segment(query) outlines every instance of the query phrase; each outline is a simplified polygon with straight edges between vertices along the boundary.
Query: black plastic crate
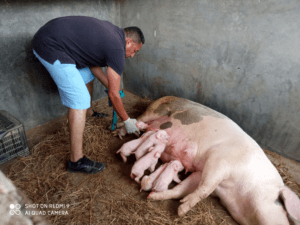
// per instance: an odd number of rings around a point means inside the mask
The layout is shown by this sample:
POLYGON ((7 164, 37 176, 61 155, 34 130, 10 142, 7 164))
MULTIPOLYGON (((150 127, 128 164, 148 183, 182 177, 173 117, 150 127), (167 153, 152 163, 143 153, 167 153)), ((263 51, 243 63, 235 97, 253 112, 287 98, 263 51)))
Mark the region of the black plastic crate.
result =
POLYGON ((29 149, 27 145, 26 137, 23 125, 17 120, 12 116, 4 110, 0 110, 0 165, 16 157, 21 156, 28 156, 30 153, 29 149))

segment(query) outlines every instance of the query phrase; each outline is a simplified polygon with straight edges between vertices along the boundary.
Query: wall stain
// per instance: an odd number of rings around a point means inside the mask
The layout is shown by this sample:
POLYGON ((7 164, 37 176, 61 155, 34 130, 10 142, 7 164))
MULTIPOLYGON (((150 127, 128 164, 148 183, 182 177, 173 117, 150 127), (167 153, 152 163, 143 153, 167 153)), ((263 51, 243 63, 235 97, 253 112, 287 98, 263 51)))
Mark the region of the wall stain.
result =
POLYGON ((197 87, 197 95, 201 95, 201 84, 202 83, 198 82, 197 87))
POLYGON ((171 82, 166 80, 162 77, 154 77, 153 80, 153 90, 157 90, 160 95, 166 95, 165 91, 164 90, 165 88, 163 87, 167 86, 164 84, 170 84, 171 82), (155 89, 154 87, 155 85, 155 89))

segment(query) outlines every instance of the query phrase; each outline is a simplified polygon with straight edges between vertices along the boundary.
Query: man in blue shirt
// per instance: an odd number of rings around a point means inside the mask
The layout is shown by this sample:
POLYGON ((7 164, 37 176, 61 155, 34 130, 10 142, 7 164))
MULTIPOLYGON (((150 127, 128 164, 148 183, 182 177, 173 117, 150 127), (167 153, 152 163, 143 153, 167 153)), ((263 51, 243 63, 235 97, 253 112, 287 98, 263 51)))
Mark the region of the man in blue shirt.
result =
POLYGON ((54 19, 50 21, 38 30, 32 41, 33 47, 33 51, 36 56, 49 72, 51 76, 54 80, 58 88, 62 103, 69 108, 68 120, 69 124, 71 145, 71 154, 70 159, 67 165, 67 170, 71 172, 98 173, 105 167, 104 163, 93 161, 83 155, 82 151, 83 141, 83 133, 85 125, 86 116, 101 116, 102 114, 93 111, 91 107, 93 88, 93 81, 95 77, 108 89, 108 95, 112 103, 115 110, 124 122, 127 133, 140 133, 135 125, 136 120, 129 118, 124 108, 119 92, 121 77, 125 62, 125 57, 133 57, 141 48, 145 41, 142 31, 137 27, 129 27, 122 29, 114 25, 107 21, 102 21, 91 17, 77 16, 68 16, 54 19), (101 67, 107 66, 107 76, 103 73, 101 67))

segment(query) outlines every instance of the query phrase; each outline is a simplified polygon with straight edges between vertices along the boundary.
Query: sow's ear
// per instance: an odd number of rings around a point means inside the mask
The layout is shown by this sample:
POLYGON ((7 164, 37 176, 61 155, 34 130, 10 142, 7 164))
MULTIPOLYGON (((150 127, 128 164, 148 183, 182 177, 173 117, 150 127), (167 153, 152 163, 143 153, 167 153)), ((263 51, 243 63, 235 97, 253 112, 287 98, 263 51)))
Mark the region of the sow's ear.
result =
POLYGON ((291 224, 300 225, 300 200, 296 194, 287 187, 285 186, 280 192, 280 196, 282 199, 284 203, 285 208, 288 214, 288 219, 290 220, 291 224))

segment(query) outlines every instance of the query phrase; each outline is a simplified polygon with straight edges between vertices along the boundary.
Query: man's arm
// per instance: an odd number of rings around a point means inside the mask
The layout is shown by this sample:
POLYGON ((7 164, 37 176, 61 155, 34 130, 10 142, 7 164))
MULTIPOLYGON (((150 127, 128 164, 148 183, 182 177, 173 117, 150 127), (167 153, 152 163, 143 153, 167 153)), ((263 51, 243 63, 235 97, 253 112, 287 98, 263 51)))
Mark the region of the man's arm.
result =
POLYGON ((106 76, 102 70, 102 68, 98 66, 92 66, 94 67, 90 67, 91 72, 92 72, 97 79, 108 89, 108 80, 106 76))
POLYGON ((120 96, 119 90, 121 81, 121 76, 115 72, 112 68, 108 66, 107 69, 108 90, 108 95, 112 103, 114 108, 117 113, 121 118, 124 121, 128 119, 129 118, 125 110, 122 100, 120 96))

